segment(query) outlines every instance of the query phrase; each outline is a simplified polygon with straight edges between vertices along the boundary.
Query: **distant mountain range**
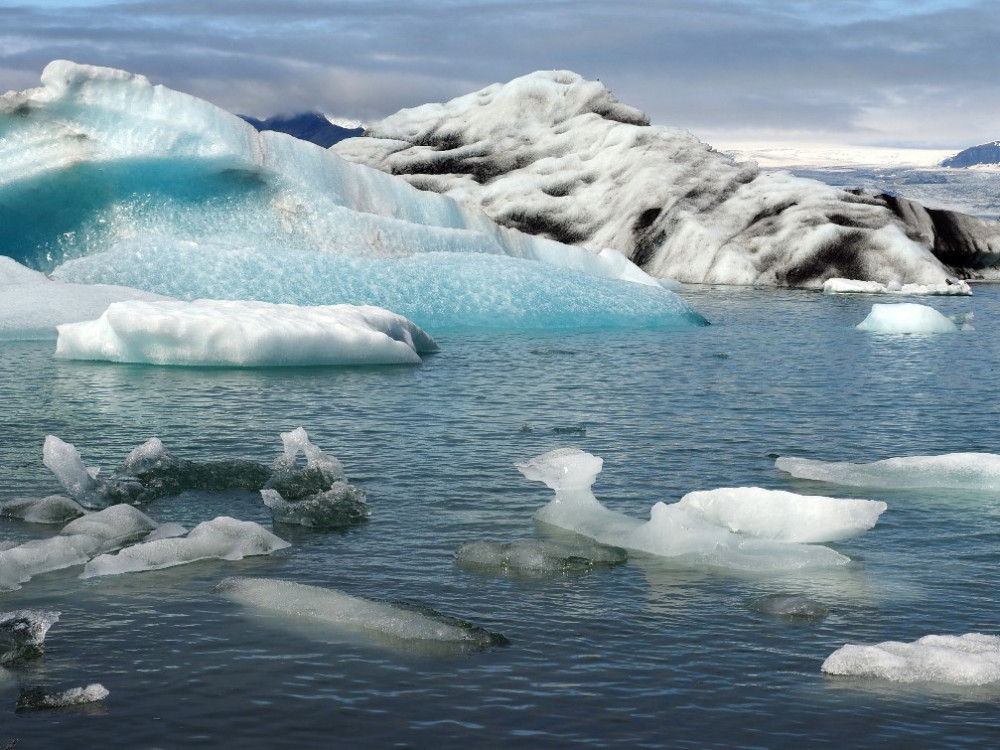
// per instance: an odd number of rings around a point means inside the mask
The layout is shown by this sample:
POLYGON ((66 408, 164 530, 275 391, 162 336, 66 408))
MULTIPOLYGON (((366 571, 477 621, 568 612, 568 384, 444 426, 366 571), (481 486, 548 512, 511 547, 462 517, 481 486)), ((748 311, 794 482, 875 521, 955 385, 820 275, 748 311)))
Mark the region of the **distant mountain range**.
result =
POLYGON ((990 143, 973 146, 958 153, 954 156, 941 161, 941 166, 958 168, 989 164, 1000 164, 1000 140, 990 143))
POLYGON ((316 144, 324 148, 328 148, 341 140, 362 135, 364 131, 361 127, 347 128, 331 123, 325 116, 317 112, 306 112, 290 115, 278 115, 262 120, 244 115, 239 116, 260 131, 273 131, 285 133, 316 144))

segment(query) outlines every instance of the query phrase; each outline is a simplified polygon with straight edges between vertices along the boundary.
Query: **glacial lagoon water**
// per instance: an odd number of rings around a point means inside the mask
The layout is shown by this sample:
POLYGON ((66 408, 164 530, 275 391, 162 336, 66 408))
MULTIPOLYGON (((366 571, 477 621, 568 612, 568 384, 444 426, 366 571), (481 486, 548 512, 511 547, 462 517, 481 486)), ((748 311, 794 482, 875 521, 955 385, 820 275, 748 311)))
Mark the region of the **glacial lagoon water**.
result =
MULTIPOLYGON (((1000 496, 987 492, 850 488, 794 479, 774 467, 777 455, 855 462, 962 451, 1000 452, 996 370, 1000 353, 1000 287, 976 285, 974 297, 918 300, 950 316, 974 312, 973 330, 922 336, 865 333, 854 328, 883 297, 823 295, 815 292, 691 287, 683 294, 713 325, 699 329, 489 333, 432 331, 441 349, 417 366, 271 369, 177 368, 55 360, 53 341, 1 344, 0 500, 52 494, 60 489, 41 459, 46 434, 75 443, 88 466, 115 467, 131 449, 154 435, 182 458, 271 460, 281 452, 280 433, 303 425, 314 443, 342 461, 349 481, 365 490, 373 514, 367 523, 331 533, 273 523, 257 492, 190 492, 143 507, 157 521, 193 525, 222 514, 259 522, 293 545, 270 556, 196 563, 155 572, 79 580, 80 566, 38 576, 17 591, 0 593, 0 611, 28 608, 59 610, 41 658, 0 671, 0 746, 18 739, 18 748, 348 747, 353 748, 619 748, 996 747, 1000 685, 970 688, 833 677, 819 671, 824 659, 846 643, 910 642, 928 634, 1000 633, 996 569, 1000 559, 1000 496), (655 501, 673 502, 691 490, 750 485, 805 493, 884 500, 889 507, 872 531, 833 546, 853 563, 837 570, 761 575, 690 566, 633 553, 625 564, 546 577, 501 577, 456 566, 454 553, 464 542, 562 538, 531 520, 552 492, 520 475, 513 464, 560 447, 579 447, 605 460, 593 492, 612 509, 644 518, 655 501), (215 590, 229 576, 279 578, 373 599, 418 603, 505 635, 511 645, 470 652, 414 649, 337 634, 321 624, 245 607, 215 590), (55 692, 96 682, 110 691, 102 702, 58 710, 14 711, 20 688, 40 685, 55 692), (805 597, 819 604, 815 618, 786 619, 770 613, 765 603, 778 594, 805 597)), ((21 541, 54 533, 44 527, 3 519, 0 540, 21 541)))

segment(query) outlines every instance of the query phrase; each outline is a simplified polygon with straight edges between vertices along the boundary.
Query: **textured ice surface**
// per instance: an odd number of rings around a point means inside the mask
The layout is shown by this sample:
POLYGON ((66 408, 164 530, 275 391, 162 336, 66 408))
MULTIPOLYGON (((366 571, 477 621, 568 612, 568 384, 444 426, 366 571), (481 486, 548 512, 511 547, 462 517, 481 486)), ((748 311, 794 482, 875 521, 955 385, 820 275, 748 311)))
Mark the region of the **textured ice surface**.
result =
POLYGON ((11 258, 0 255, 0 340, 56 339, 58 325, 96 318, 112 303, 125 300, 163 300, 164 296, 135 289, 101 284, 74 284, 51 279, 39 272, 27 268, 11 258))
POLYGON ((909 201, 870 192, 844 190, 782 172, 763 173, 752 163, 736 163, 681 129, 651 126, 641 112, 616 100, 600 82, 588 81, 569 71, 540 71, 445 102, 403 110, 368 128, 364 137, 345 140, 331 147, 336 154, 398 175, 424 190, 446 194, 482 210, 504 225, 591 248, 619 250, 652 274, 692 282, 820 287, 827 278, 846 277, 890 283, 944 284, 947 275, 962 275, 942 264, 931 251, 950 262, 995 265, 1000 247, 1000 232, 994 224, 948 212, 929 212, 909 201))
POLYGON ((309 440, 308 434, 304 428, 300 427, 288 432, 280 433, 283 447, 282 452, 274 461, 271 475, 264 488, 276 490, 285 500, 299 500, 315 493, 329 489, 335 483, 344 479, 343 466, 339 460, 327 454, 309 440))
MULTIPOLYGON (((845 565, 849 559, 829 548, 817 545, 780 541, 773 538, 787 532, 784 519, 776 518, 773 505, 754 509, 752 501, 745 497, 720 504, 716 517, 736 519, 749 526, 759 537, 732 531, 724 525, 710 521, 680 503, 670 505, 660 502, 654 503, 647 522, 605 508, 591 492, 590 487, 601 467, 600 459, 577 449, 559 449, 515 465, 527 478, 542 481, 556 491, 555 498, 534 515, 537 520, 586 536, 600 543, 706 565, 757 571, 782 570, 845 565)), ((799 536, 825 536, 831 531, 842 534, 843 512, 828 512, 817 519, 806 513, 797 514, 802 527, 795 532, 799 536)))
POLYGON ((302 618, 329 625, 339 630, 366 636, 376 641, 448 644, 475 649, 507 644, 503 636, 426 608, 378 601, 351 595, 341 591, 276 579, 233 577, 222 581, 216 590, 231 600, 260 609, 280 613, 291 618, 302 618))
POLYGON ((854 294, 858 293, 873 294, 887 294, 905 296, 972 296, 972 290, 967 282, 960 280, 950 280, 941 284, 903 284, 895 283, 885 284, 874 281, 866 281, 838 278, 832 278, 823 283, 823 292, 830 294, 854 294))
POLYGON ((958 330, 955 322, 933 308, 915 303, 897 303, 893 304, 873 304, 871 313, 857 326, 858 330, 880 333, 926 334, 954 332, 958 330))
POLYGON ((109 691, 99 683, 93 683, 84 687, 79 687, 56 693, 50 693, 43 687, 22 688, 17 703, 17 710, 32 710, 61 708, 95 702, 105 699, 109 695, 109 691))
POLYGON ((5 665, 40 655, 45 638, 52 625, 59 620, 60 612, 48 610, 23 609, 0 613, 0 665, 5 665))
POLYGON ((427 334, 404 317, 376 307, 357 307, 348 305, 308 307, 260 302, 204 300, 193 301, 121 302, 112 304, 98 319, 58 326, 57 358, 174 365, 255 366, 278 366, 407 364, 420 362, 420 354, 436 351, 437 346, 427 334))
POLYGON ((726 488, 688 493, 678 502, 677 506, 712 523, 747 536, 790 542, 817 543, 838 541, 859 535, 873 527, 887 507, 885 502, 862 499, 846 499, 806 495, 751 487, 747 488, 726 488))
POLYGON ((86 512, 83 507, 71 499, 61 495, 53 495, 38 499, 22 499, 7 501, 0 503, 0 516, 20 519, 30 523, 49 524, 63 524, 80 516, 86 512))
POLYGON ((464 544, 456 552, 456 563, 466 569, 498 575, 523 576, 542 576, 587 571, 597 568, 623 564, 628 557, 624 549, 597 544, 582 539, 572 542, 561 542, 544 540, 522 540, 511 542, 498 542, 478 541, 464 544))
POLYGON ((936 682, 963 686, 982 685, 1000 681, 1000 637, 975 633, 970 633, 961 636, 933 635, 923 637, 912 643, 889 641, 869 646, 848 644, 834 652, 823 662, 822 671, 829 674, 876 678, 901 683, 936 682))
POLYGON ((200 523, 184 537, 160 538, 126 547, 116 554, 101 555, 89 561, 81 574, 82 578, 155 570, 208 559, 239 560, 246 556, 265 555, 290 546, 288 542, 281 539, 254 522, 239 520, 221 515, 213 520, 200 523))
POLYGON ((345 482, 336 482, 329 489, 315 493, 304 498, 293 502, 286 501, 275 489, 261 489, 263 504, 271 510, 273 520, 278 523, 293 524, 316 528, 341 528, 365 521, 371 516, 371 511, 365 500, 364 491, 345 482))
POLYGON ((566 295, 591 314, 599 307, 585 304, 588 283, 617 303, 603 306, 609 318, 619 306, 682 326, 701 321, 688 306, 618 254, 602 254, 499 227, 480 211, 445 197, 416 190, 401 179, 344 160, 327 151, 277 132, 258 133, 248 123, 208 103, 121 71, 56 61, 45 67, 41 87, 0 97, 0 226, 0 252, 39 270, 54 271, 67 259, 80 258, 74 271, 62 266, 57 275, 68 282, 105 283, 128 276, 127 286, 162 292, 188 300, 205 297, 313 304, 374 304, 394 310, 423 325, 430 320, 468 326, 490 318, 491 305, 498 305, 504 325, 519 325, 519 313, 536 326, 530 307, 567 279, 566 295), (453 275, 451 268, 479 255, 493 255, 496 262, 453 275), (383 263, 426 253, 436 254, 427 263, 383 263), (397 291, 386 280, 401 281, 414 269, 419 273, 397 291), (597 284, 624 277, 640 284, 597 284), (406 310, 389 303, 394 294, 408 304, 406 310), (461 316, 464 310, 478 311, 471 323, 461 316), (350 259, 368 261, 352 272, 350 259), (431 315, 417 318, 426 304, 431 315))
POLYGON ((953 453, 942 455, 895 457, 867 463, 833 462, 791 457, 780 457, 775 461, 776 468, 799 478, 857 487, 898 488, 949 488, 993 491, 1000 490, 1000 455, 985 453, 953 453))

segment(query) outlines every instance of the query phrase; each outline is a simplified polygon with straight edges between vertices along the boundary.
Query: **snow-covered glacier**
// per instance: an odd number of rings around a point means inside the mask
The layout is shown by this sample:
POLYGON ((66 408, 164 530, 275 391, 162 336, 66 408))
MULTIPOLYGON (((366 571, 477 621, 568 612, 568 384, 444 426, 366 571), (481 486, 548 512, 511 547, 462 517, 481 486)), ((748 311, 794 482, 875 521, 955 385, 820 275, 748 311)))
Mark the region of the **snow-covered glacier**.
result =
MULTIPOLYGON (((654 325, 688 327, 706 322, 687 304, 615 251, 598 253, 498 226, 478 208, 423 191, 381 171, 345 161, 329 151, 278 132, 258 132, 243 120, 208 103, 123 71, 56 61, 44 68, 41 87, 0 96, 0 218, 0 254, 67 283, 115 285, 184 299, 235 299, 306 305, 376 305, 404 315, 423 327, 516 327, 654 325)), ((65 285, 50 290, 76 294, 81 287, 65 285)), ((5 272, 7 277, 42 283, 25 275, 5 272)), ((129 297, 117 289, 114 299, 129 297)))
POLYGON ((903 198, 858 190, 845 190, 783 172, 763 172, 753 163, 738 163, 682 130, 650 124, 643 112, 616 100, 605 86, 568 71, 540 71, 448 101, 402 110, 369 128, 364 136, 336 143, 331 149, 343 157, 400 175, 418 187, 454 197, 468 206, 479 206, 500 224, 597 250, 614 247, 651 274, 696 283, 754 284, 820 288, 827 279, 837 277, 891 284, 943 284, 949 276, 997 278, 1000 273, 1000 227, 951 211, 930 210, 903 198))

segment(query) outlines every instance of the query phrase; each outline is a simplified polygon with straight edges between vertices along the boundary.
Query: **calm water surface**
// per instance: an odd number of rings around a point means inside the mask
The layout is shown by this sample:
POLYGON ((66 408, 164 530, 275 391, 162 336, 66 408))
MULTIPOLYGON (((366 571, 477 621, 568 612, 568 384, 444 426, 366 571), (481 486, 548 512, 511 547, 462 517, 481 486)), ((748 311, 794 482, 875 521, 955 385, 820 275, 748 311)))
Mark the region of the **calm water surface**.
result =
MULTIPOLYGON (((0 592, 0 611, 31 607, 60 610, 42 658, 0 674, 0 744, 16 739, 20 748, 329 747, 359 748, 570 747, 620 748, 995 747, 1000 743, 1000 688, 954 688, 826 677, 819 666, 840 645, 1000 630, 996 569, 1000 559, 1000 497, 985 493, 852 490, 791 479, 773 469, 777 454, 852 461, 956 451, 1000 452, 996 367, 1000 351, 1000 288, 982 286, 972 298, 922 300, 948 314, 975 312, 974 331, 935 336, 878 336, 852 329, 881 298, 747 289, 690 288, 685 295, 714 325, 685 332, 630 331, 484 335, 434 332, 442 350, 417 367, 272 370, 181 369, 55 361, 52 343, 3 343, 0 361, 0 499, 50 494, 60 489, 41 461, 43 438, 52 433, 76 445, 89 466, 115 467, 134 446, 155 435, 183 459, 249 458, 269 463, 281 450, 279 433, 303 425, 315 444, 342 460, 349 479, 367 491, 372 521, 342 534, 274 526, 294 546, 268 557, 194 564, 156 572, 79 581, 79 567, 37 577, 15 592, 0 592), (837 546, 853 563, 833 572, 764 576, 688 567, 634 554, 623 567, 545 579, 509 579, 457 569, 453 552, 465 541, 546 538, 531 518, 551 492, 523 478, 512 465, 551 449, 578 446, 605 459, 594 493, 613 509, 643 518, 656 500, 671 502, 691 490, 753 485, 811 493, 884 499, 890 507, 873 531, 837 546), (417 602, 505 634, 511 646, 467 654, 418 653, 343 638, 321 627, 251 612, 213 592, 228 575, 274 576, 376 598, 417 602), (53 690, 102 682, 111 694, 103 703, 61 711, 14 712, 19 687, 39 684, 53 690), (755 613, 749 603, 775 593, 805 594, 826 604, 831 614, 820 622, 797 624, 755 613)), ((153 518, 190 525, 224 514, 273 526, 256 493, 227 491, 164 498, 144 508, 153 518)), ((44 527, 3 520, 0 539, 20 541, 53 533, 44 527)))

